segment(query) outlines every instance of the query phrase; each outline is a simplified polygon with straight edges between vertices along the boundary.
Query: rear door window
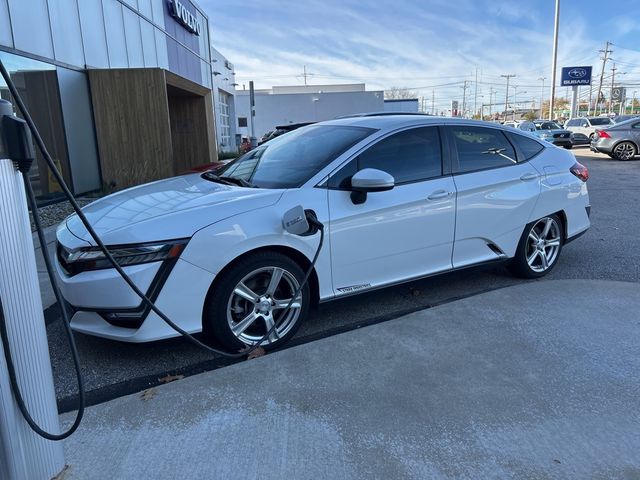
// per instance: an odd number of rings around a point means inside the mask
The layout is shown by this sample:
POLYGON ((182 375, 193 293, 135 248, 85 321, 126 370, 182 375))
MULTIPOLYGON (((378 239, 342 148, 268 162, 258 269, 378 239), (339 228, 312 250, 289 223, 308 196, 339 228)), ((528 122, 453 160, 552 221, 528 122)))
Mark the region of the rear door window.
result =
POLYGON ((521 135, 513 133, 509 133, 509 140, 515 144, 520 151, 524 157, 525 161, 529 160, 541 152, 545 148, 539 142, 531 138, 521 135))
POLYGON ((449 126, 457 152, 458 164, 458 172, 461 173, 507 166, 517 163, 515 150, 503 132, 499 129, 471 126, 449 126))

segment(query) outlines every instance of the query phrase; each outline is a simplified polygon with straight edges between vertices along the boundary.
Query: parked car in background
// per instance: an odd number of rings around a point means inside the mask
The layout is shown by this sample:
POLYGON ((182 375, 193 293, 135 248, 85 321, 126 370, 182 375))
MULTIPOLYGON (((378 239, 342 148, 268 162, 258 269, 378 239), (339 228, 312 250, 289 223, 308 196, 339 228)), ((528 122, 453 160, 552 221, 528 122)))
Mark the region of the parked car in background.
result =
POLYGON ((632 160, 640 151, 640 116, 626 121, 609 126, 601 130, 597 129, 591 144, 591 149, 598 152, 604 153, 618 160, 632 160))
POLYGON ((536 127, 534 123, 530 121, 507 121, 502 124, 504 125, 524 131, 533 133, 536 131, 536 127))
POLYGON ((300 122, 284 125, 276 126, 275 130, 269 132, 262 137, 258 145, 261 145, 279 136, 302 127, 310 125, 315 122, 300 122))
MULTIPOLYGON (((131 188, 102 198, 83 208, 84 214, 118 262, 157 305, 184 330, 193 333, 203 331, 206 340, 234 352, 267 336, 265 348, 280 346, 293 336, 313 304, 487 262, 508 262, 515 274, 528 278, 542 277, 555 267, 564 245, 589 229, 588 171, 570 154, 525 132, 484 122, 431 116, 392 115, 344 118, 302 128, 256 148, 217 172, 179 176, 131 188), (283 221, 289 211, 304 208, 326 226, 326 242, 312 271, 310 268, 321 238, 314 230, 292 234, 283 221), (305 272, 310 271, 309 282, 304 284, 305 272)), ((96 247, 77 215, 71 215, 58 227, 56 268, 64 298, 74 310, 71 326, 77 332, 128 342, 149 342, 179 335, 141 302, 96 247)), ((566 260, 584 261, 579 254, 566 260)))
POLYGON ((557 123, 552 121, 537 120, 531 123, 535 124, 536 131, 533 133, 543 140, 550 142, 557 146, 569 149, 573 148, 572 135, 570 131, 562 128, 557 123))
POLYGON ((579 133, 585 135, 591 140, 592 140, 597 128, 604 128, 609 125, 614 125, 613 119, 606 117, 592 117, 574 118, 567 121, 565 125, 565 128, 573 133, 579 133))
POLYGON ((616 124, 627 121, 628 120, 636 118, 640 118, 640 115, 636 114, 632 115, 619 115, 615 117, 612 118, 613 122, 616 124))

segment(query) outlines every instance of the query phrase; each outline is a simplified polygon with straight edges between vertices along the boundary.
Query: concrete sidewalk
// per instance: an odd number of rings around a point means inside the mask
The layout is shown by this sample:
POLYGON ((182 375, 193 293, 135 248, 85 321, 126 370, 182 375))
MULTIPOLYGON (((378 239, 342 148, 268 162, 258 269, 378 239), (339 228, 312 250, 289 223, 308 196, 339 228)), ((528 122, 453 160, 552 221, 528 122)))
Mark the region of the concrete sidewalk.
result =
MULTIPOLYGON (((64 479, 188 478, 193 479, 402 479, 568 478, 640 479, 640 285, 620 282, 567 280, 531 282, 483 294, 190 378, 89 408, 80 430, 64 443, 69 468, 64 479)), ((74 418, 72 413, 61 416, 65 426, 74 418)))

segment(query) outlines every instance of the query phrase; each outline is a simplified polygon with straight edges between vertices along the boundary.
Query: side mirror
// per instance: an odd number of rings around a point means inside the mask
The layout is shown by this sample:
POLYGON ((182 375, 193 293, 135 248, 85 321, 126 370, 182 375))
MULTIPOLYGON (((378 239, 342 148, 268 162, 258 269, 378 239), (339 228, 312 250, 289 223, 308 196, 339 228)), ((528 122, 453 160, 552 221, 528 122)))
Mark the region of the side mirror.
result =
POLYGON ((351 199, 354 204, 361 204, 365 202, 367 197, 367 193, 372 192, 379 192, 393 189, 395 185, 395 181, 392 175, 377 169, 366 168, 359 171, 351 178, 351 199))

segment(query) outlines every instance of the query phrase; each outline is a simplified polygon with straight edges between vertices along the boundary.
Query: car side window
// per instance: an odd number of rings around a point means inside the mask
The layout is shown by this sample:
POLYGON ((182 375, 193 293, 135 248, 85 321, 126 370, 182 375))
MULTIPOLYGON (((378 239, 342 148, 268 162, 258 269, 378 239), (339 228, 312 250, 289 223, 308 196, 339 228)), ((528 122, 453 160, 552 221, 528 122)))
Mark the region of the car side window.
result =
POLYGON ((520 151, 524 157, 525 161, 529 160, 539 153, 544 149, 543 145, 539 142, 535 140, 522 135, 510 133, 509 136, 509 140, 515 144, 520 151))
POLYGON ((640 129, 640 122, 638 123, 633 124, 632 128, 635 129, 640 129))
POLYGON ((517 163, 514 148, 501 130, 488 128, 471 126, 452 126, 450 129, 456 146, 459 164, 458 169, 460 173, 512 165, 517 163))
POLYGON ((331 188, 349 189, 350 185, 350 179, 357 171, 367 168, 372 168, 384 171, 392 175, 396 184, 408 183, 437 177, 442 175, 442 157, 439 131, 437 127, 419 127, 397 133, 383 139, 367 149, 338 172, 332 176, 327 185, 331 188))

